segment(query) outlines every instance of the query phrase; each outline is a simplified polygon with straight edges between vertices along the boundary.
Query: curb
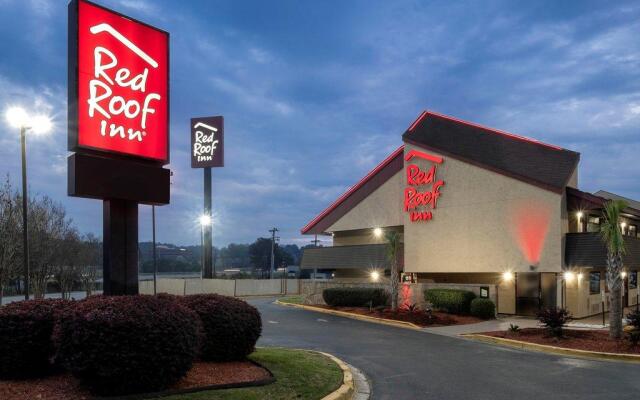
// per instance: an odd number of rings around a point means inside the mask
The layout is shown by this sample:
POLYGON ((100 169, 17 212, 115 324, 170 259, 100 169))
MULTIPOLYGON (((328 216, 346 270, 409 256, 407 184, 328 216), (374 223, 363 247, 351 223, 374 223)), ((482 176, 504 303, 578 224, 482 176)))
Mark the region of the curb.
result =
POLYGON ((461 337, 486 343, 504 346, 518 349, 527 350, 574 357, 602 361, 614 361, 632 363, 640 363, 640 355, 613 353, 564 348, 560 347, 526 342, 517 340, 502 338, 479 334, 462 334, 461 337))
POLYGON ((423 330, 423 327, 421 327, 412 323, 403 321, 398 321, 382 318, 367 316, 343 311, 327 309, 313 306, 298 304, 280 302, 279 300, 275 300, 275 304, 292 307, 328 314, 340 316, 358 320, 393 326, 407 329, 418 330, 423 330))
POLYGON ((278 348, 290 350, 294 350, 320 354, 328 358, 339 366, 343 373, 343 382, 341 386, 333 392, 320 399, 322 400, 368 400, 370 396, 370 387, 366 378, 362 372, 356 368, 338 358, 332 354, 316 350, 296 348, 281 347, 259 346, 261 348, 278 348))
POLYGON ((342 369, 343 373, 343 383, 338 389, 326 396, 321 399, 324 400, 351 400, 353 396, 355 390, 355 386, 353 376, 351 369, 348 364, 344 362, 336 357, 328 353, 317 351, 312 351, 323 355, 329 358, 334 362, 342 369))

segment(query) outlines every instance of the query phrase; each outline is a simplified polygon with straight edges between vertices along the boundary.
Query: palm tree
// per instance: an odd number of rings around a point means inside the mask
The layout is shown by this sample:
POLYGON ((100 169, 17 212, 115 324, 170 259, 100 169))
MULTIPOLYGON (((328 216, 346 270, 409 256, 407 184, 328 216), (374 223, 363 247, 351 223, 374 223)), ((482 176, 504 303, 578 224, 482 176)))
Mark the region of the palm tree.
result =
POLYGON ((390 288, 391 296, 391 307, 393 311, 396 311, 398 307, 398 288, 399 284, 398 273, 398 256, 400 245, 400 234, 396 231, 386 231, 385 236, 387 242, 386 247, 386 255, 391 264, 390 288))
POLYGON ((622 275, 623 265, 622 256, 625 252, 625 244, 620 224, 620 215, 627 206, 627 202, 620 200, 610 200, 604 206, 604 222, 601 227, 601 236, 607 247, 607 261, 606 280, 610 295, 609 325, 610 323, 609 334, 610 338, 617 339, 622 338, 622 316, 623 312, 622 301, 622 275))

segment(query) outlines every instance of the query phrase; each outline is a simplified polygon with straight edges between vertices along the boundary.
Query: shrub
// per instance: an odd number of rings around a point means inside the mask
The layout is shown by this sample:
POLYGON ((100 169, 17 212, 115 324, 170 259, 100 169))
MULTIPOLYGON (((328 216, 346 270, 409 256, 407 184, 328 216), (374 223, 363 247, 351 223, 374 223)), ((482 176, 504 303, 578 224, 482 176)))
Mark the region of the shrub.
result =
POLYGON ((492 300, 484 298, 476 298, 471 301, 470 307, 470 311, 471 315, 478 317, 482 319, 491 319, 495 317, 495 305, 492 300))
POLYGON ((440 310, 455 314, 466 314, 470 312, 470 305, 473 299, 476 297, 474 293, 466 290, 450 289, 429 289, 425 291, 425 299, 432 304, 433 307, 440 310))
POLYGON ((629 313, 626 317, 628 324, 629 329, 625 329, 627 334, 627 338, 632 345, 635 346, 640 342, 640 311, 634 311, 629 313))
POLYGON ((521 328, 516 324, 510 323, 509 327, 508 328, 508 332, 512 334, 519 334, 521 330, 521 328))
POLYGON ((328 305, 336 307, 362 307, 367 306, 374 307, 383 306, 387 304, 389 300, 389 294, 382 288, 348 287, 343 288, 328 288, 323 291, 323 299, 328 305))
POLYGON ((201 320, 204 330, 204 338, 200 355, 203 360, 214 361, 221 361, 242 360, 254 351, 256 343, 261 334, 262 327, 261 316, 257 309, 240 299, 214 294, 203 294, 201 295, 190 295, 179 298, 181 303, 197 313, 201 320))
POLYGON ((58 314, 72 302, 67 300, 55 299, 31 300, 11 303, 0 308, 0 377, 9 378, 21 378, 42 376, 51 371, 51 359, 54 353, 54 348, 52 340, 52 334, 58 314))
POLYGON ((194 312, 181 305, 170 296, 144 296, 94 296, 78 302, 63 313, 55 329, 54 338, 58 346, 57 359, 95 393, 103 395, 118 395, 162 390, 183 377, 190 368, 197 355, 202 332, 200 320, 194 312))
POLYGON ((550 334, 551 336, 559 338, 563 336, 563 328, 566 323, 572 320, 571 313, 567 310, 563 308, 555 308, 546 308, 542 309, 537 313, 537 317, 539 321, 543 324, 550 334))

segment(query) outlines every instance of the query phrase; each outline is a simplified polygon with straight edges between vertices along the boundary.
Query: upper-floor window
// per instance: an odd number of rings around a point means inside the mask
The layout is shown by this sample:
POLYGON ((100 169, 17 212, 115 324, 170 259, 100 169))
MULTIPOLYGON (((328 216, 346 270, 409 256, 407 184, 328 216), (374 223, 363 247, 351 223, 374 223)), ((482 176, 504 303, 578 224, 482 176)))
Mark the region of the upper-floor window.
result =
POLYGON ((587 221, 587 232, 599 232, 600 230, 600 224, 601 218, 597 216, 591 215, 589 215, 587 221))
POLYGON ((629 273, 628 284, 629 289, 636 289, 637 287, 637 283, 638 271, 632 271, 629 273))
POLYGON ((600 287, 601 273, 598 271, 593 271, 589 273, 589 282, 590 294, 595 294, 600 293, 600 287))

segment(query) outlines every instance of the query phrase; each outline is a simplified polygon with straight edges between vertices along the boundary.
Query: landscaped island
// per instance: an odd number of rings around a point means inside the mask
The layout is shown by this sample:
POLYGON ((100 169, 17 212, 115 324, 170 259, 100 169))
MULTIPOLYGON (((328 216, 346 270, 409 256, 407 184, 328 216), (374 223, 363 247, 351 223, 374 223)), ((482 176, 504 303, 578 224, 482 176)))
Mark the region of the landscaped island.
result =
POLYGON ((51 400, 56 399, 79 400, 102 396, 122 396, 135 395, 139 398, 153 398, 171 395, 176 399, 206 398, 279 399, 315 399, 323 397, 341 385, 343 377, 341 368, 333 361, 323 355, 299 350, 275 349, 254 349, 262 329, 261 316, 256 308, 236 298, 211 294, 204 295, 174 296, 161 294, 156 296, 95 296, 79 301, 57 300, 34 300, 14 303, 0 308, 0 398, 4 400, 32 399, 51 400), (191 393, 205 391, 203 398, 191 393))

